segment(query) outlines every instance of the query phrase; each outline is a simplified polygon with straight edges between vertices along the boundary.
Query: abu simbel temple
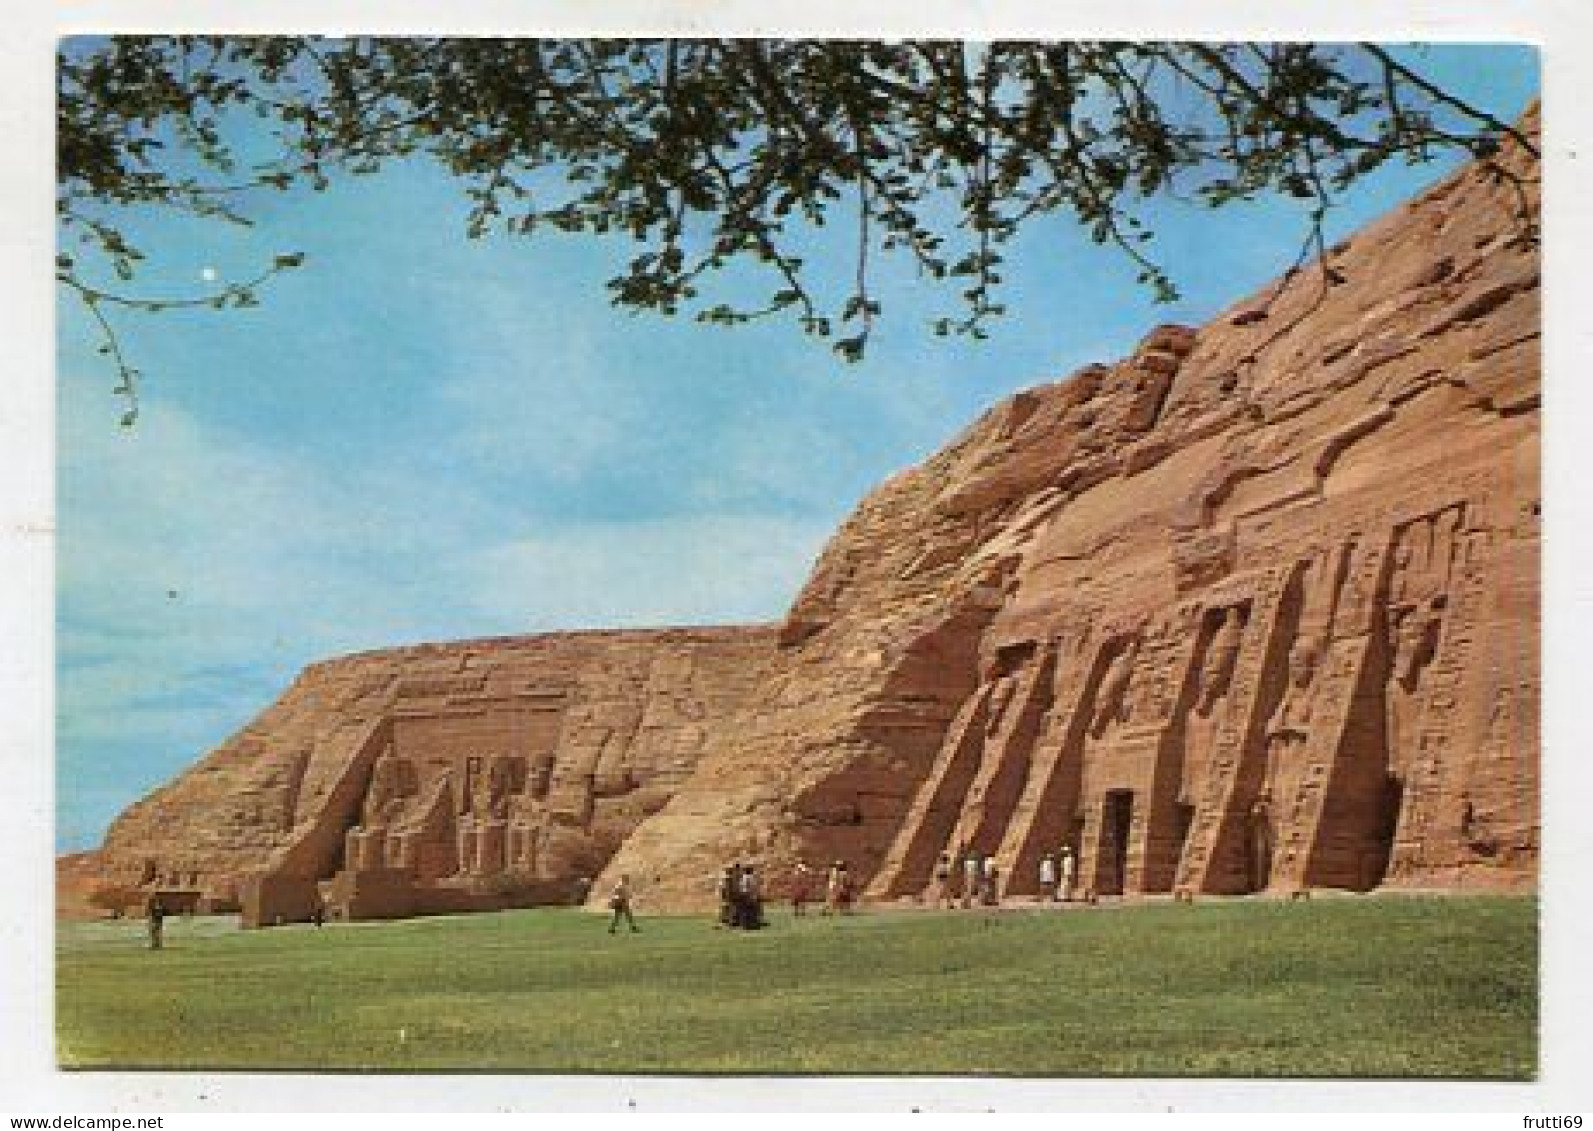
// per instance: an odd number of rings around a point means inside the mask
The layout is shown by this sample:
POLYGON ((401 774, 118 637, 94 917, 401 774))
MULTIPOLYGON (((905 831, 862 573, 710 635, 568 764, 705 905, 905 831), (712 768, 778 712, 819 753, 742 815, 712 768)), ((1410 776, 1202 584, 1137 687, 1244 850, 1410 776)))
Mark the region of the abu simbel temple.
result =
POLYGON ((782 622, 773 625, 575 632, 425 644, 316 662, 238 734, 118 817, 91 863, 98 883, 130 892, 181 891, 255 925, 306 919, 318 905, 336 917, 367 918, 565 902, 628 873, 651 910, 710 905, 715 874, 730 860, 761 863, 775 892, 795 861, 846 861, 871 902, 922 898, 940 854, 972 849, 997 858, 1009 896, 1034 893, 1041 854, 1072 846, 1081 888, 1100 897, 1534 885, 1539 865, 1539 264, 1528 223, 1537 168, 1519 149, 1502 158, 1527 186, 1470 166, 1201 327, 1155 326, 1131 354, 1006 398, 930 459, 879 484, 835 533, 782 622))

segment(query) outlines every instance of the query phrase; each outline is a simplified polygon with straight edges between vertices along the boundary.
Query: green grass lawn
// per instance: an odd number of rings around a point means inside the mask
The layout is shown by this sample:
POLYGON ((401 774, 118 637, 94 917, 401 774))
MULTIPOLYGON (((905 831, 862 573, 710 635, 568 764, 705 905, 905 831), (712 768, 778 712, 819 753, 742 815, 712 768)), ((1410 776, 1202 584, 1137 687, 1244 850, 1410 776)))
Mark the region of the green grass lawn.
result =
POLYGON ((139 922, 62 923, 57 943, 57 1050, 62 1066, 87 1068, 722 1073, 1533 1077, 1537 1067, 1537 902, 1527 897, 1410 897, 1227 901, 1054 912, 873 912, 847 918, 794 920, 782 910, 763 933, 726 932, 697 917, 643 918, 643 934, 608 936, 603 918, 567 908, 243 933, 224 920, 168 920, 167 950, 147 951, 139 922))

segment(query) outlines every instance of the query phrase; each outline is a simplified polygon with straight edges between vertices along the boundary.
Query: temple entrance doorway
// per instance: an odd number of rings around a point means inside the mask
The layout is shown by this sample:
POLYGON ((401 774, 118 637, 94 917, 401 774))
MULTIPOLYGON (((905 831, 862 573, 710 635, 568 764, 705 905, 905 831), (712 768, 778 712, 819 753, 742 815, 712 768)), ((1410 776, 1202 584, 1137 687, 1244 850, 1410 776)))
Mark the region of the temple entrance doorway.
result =
POLYGON ((1387 872, 1403 803, 1404 783, 1398 775, 1391 773, 1385 775, 1382 787, 1374 843, 1361 857, 1357 890, 1370 890, 1381 884, 1387 872))
POLYGON ((1276 831, 1268 798, 1264 796, 1255 801, 1246 815, 1244 827, 1245 833, 1244 839, 1246 891, 1259 893, 1268 889, 1271 877, 1276 831))
POLYGON ((1102 859, 1100 895, 1121 895, 1125 892, 1128 870, 1128 851, 1133 809, 1133 790, 1112 790, 1105 793, 1102 826, 1102 859))

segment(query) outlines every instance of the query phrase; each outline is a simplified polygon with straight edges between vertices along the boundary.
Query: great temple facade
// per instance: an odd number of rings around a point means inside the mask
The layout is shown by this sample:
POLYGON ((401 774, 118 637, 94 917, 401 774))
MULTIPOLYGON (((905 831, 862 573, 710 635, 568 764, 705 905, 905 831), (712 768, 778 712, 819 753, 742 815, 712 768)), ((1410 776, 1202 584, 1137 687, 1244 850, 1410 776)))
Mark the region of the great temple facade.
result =
POLYGON ((1539 326, 1537 245, 1521 211, 1534 209, 1535 162, 1513 150, 1502 158, 1513 179, 1468 167, 1201 328, 1158 326, 1128 358, 1008 397, 935 456, 881 484, 837 531, 782 624, 761 627, 555 634, 397 649, 317 663, 240 734, 117 820, 95 862, 103 882, 134 892, 180 887, 258 923, 305 918, 318 903, 355 918, 566 900, 625 871, 651 907, 702 907, 724 862, 751 858, 778 878, 796 861, 846 860, 875 901, 920 898, 940 853, 993 853, 1014 896, 1035 892, 1041 854, 1072 845, 1084 887, 1100 896, 1410 886, 1532 886, 1539 855, 1539 326))

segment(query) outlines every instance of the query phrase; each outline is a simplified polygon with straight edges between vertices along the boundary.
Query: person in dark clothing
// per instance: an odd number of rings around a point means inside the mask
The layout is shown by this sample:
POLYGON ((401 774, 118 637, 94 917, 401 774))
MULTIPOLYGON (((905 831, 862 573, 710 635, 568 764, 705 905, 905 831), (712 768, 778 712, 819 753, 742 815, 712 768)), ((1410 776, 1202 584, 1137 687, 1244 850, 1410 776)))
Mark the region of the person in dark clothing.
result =
POLYGON ((763 904, 759 879, 753 865, 747 863, 742 869, 739 879, 739 926, 748 930, 759 929, 767 925, 763 913, 763 904))
POLYGON ((994 856, 987 856, 983 862, 980 891, 980 902, 986 906, 998 906, 1000 902, 1000 877, 998 864, 994 856))
POLYGON ((798 917, 805 917, 807 904, 811 901, 813 890, 813 873, 804 860, 798 860, 795 866, 791 887, 791 897, 793 914, 798 917))
POLYGON ((739 865, 727 865, 720 876, 717 887, 719 905, 718 927, 736 927, 736 907, 739 872, 739 865))
POLYGON ((732 904, 732 916, 731 925, 738 929, 745 929, 749 923, 749 910, 747 890, 747 875, 750 867, 745 864, 737 864, 733 875, 732 904))
POLYGON ((855 894, 852 878, 845 862, 838 859, 830 869, 824 914, 850 914, 855 894))
POLYGON ((621 875, 611 891, 608 905, 613 914, 608 930, 610 934, 615 933, 622 919, 629 925, 630 931, 639 932, 632 910, 632 894, 628 875, 621 875))
POLYGON ((161 899, 157 896, 152 898, 148 906, 148 922, 149 944, 150 949, 161 949, 163 945, 163 924, 167 912, 161 899))

